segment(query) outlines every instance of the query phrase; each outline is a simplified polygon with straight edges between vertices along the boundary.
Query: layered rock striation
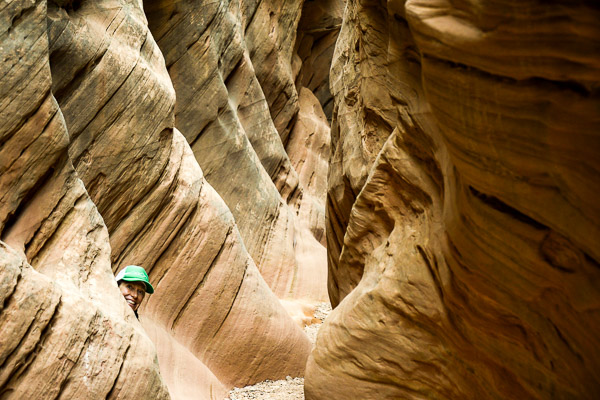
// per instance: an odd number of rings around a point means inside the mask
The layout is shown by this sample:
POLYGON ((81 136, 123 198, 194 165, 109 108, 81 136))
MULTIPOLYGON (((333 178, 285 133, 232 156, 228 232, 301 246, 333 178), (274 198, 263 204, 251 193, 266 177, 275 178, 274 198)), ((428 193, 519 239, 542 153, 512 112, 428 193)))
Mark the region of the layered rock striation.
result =
MULTIPOLYGON (((224 200, 233 214, 245 244, 266 282, 279 298, 324 300, 327 296, 324 282, 326 278, 325 249, 313 232, 324 232, 324 197, 315 204, 317 211, 305 210, 313 204, 302 200, 313 182, 301 181, 285 147, 290 140, 301 107, 292 69, 292 54, 302 5, 300 1, 282 3, 274 1, 243 2, 232 0, 206 3, 191 1, 151 1, 144 3, 150 27, 165 58, 167 68, 177 94, 175 109, 176 124, 187 140, 208 181, 224 200), (323 255, 307 263, 305 244, 313 251, 323 255), (319 218, 304 218, 319 212, 319 218)), ((325 178, 328 152, 328 146, 313 160, 308 161, 310 170, 321 180, 325 178)), ((329 129, 327 125, 316 133, 325 144, 329 142, 329 129)), ((319 118, 320 106, 314 115, 319 118)))
POLYGON ((600 182, 599 8, 590 2, 476 2, 407 0, 246 1, 16 0, 0 9, 0 326, 0 398, 223 398, 230 387, 305 374, 305 398, 498 398, 597 398, 600 391, 599 207, 594 195, 600 182), (127 264, 144 265, 157 291, 143 303, 139 322, 121 297, 112 274, 127 264), (323 326, 311 355, 309 341, 290 315, 328 297, 335 308, 323 326))
MULTIPOLYGON (((302 375, 311 344, 275 295, 312 302, 325 299, 324 200, 324 170, 315 174, 287 156, 282 137, 310 143, 306 165, 326 166, 329 129, 318 102, 307 92, 300 103, 290 63, 302 2, 288 8, 267 1, 254 4, 212 3, 225 26, 223 42, 213 39, 217 69, 200 57, 199 75, 234 69, 221 93, 196 76, 178 76, 172 51, 155 43, 145 12, 160 44, 160 21, 156 22, 153 6, 125 0, 13 2, 2 10, 2 49, 0 161, 0 249, 2 293, 0 333, 10 339, 0 344, 2 370, 0 388, 2 398, 223 398, 228 388, 264 380, 302 375), (141 305, 141 326, 118 291, 112 274, 127 264, 144 265, 157 292, 141 305), (218 120, 208 108, 194 109, 199 97, 186 98, 186 89, 205 87, 209 107, 224 107, 218 120), (194 130, 203 131, 202 121, 212 121, 214 141, 220 136, 228 145, 209 153, 211 133, 202 133, 200 142, 192 137, 194 130), (228 38, 242 33, 249 39, 232 46, 228 38), (266 26, 263 16, 277 12, 266 26), (279 34, 265 40, 273 26, 279 34), (189 79, 187 86, 179 84, 182 77, 189 79), (253 25, 251 16, 261 15, 253 25)), ((202 33, 200 24, 188 24, 191 36, 202 33)), ((186 14, 184 21, 194 21, 206 11, 186 14)), ((178 13, 162 15, 172 23, 178 13)))
POLYGON ((64 116, 51 89, 52 79, 49 58, 49 36, 46 30, 47 7, 45 2, 14 1, 2 9, 0 90, 2 99, 0 109, 0 183, 1 189, 0 216, 0 330, 2 338, 0 345, 0 396, 7 399, 44 398, 170 398, 159 372, 154 347, 123 300, 114 281, 111 269, 109 235, 102 218, 73 167, 68 151, 70 138, 64 116))
POLYGON ((566 5, 524 2, 387 1, 348 1, 330 75, 333 97, 332 154, 328 183, 327 224, 330 299, 337 306, 319 332, 316 347, 308 361, 305 382, 306 398, 472 398, 596 398, 600 392, 598 369, 600 318, 598 205, 593 193, 598 184, 600 140, 598 78, 599 9, 587 2, 566 5))

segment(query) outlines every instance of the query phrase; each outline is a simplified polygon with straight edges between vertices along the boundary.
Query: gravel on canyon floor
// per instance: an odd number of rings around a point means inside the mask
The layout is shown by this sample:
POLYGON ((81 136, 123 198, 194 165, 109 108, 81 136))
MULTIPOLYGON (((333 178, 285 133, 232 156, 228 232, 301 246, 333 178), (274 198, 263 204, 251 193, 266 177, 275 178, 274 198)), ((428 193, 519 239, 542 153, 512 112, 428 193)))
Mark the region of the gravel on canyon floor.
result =
MULTIPOLYGON (((299 377, 293 378, 288 376, 285 380, 272 381, 268 380, 258 383, 254 385, 241 388, 234 388, 229 392, 229 396, 226 400, 304 400, 304 379, 299 377)), ((320 326, 327 316, 331 311, 331 307, 329 303, 319 303, 315 309, 314 317, 322 321, 319 323, 305 326, 304 330, 313 345, 315 344, 317 333, 320 326)))

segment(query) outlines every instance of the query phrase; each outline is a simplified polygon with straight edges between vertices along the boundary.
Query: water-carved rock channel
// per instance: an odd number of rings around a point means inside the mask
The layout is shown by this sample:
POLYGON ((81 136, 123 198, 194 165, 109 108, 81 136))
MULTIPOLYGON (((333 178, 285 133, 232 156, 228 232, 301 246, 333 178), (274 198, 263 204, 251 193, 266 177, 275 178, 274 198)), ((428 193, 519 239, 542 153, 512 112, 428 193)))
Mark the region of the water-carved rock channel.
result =
POLYGON ((600 395, 600 204, 596 199, 600 181, 600 8, 592 2, 409 0, 220 0, 11 0, 0 7, 0 399, 235 399, 253 395, 279 399, 272 388, 295 389, 288 399, 597 399, 600 395), (138 321, 118 289, 113 275, 129 264, 144 266, 156 291, 141 303, 138 321), (328 316, 314 312, 325 303, 334 308, 328 316))

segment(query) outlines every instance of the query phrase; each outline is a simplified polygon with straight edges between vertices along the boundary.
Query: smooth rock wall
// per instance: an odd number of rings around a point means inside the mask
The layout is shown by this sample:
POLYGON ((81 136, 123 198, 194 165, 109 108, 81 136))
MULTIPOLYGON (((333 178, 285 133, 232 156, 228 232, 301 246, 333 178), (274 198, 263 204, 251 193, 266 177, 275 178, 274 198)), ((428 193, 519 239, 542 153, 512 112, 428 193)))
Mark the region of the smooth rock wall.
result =
MULTIPOLYGON (((161 51, 150 31, 142 3, 124 0, 89 1, 13 2, 2 10, 2 48, 0 164, 0 212, 2 305, 0 318, 1 350, 0 396, 10 398, 169 398, 223 398, 228 388, 288 376, 302 376, 311 343, 274 294, 310 302, 325 300, 324 191, 329 128, 312 93, 304 95, 303 129, 293 127, 300 109, 291 63, 301 2, 288 9, 269 3, 213 3, 227 24, 223 35, 247 34, 244 46, 228 48, 227 37, 220 43, 218 69, 205 63, 203 73, 231 69, 230 79, 221 80, 227 115, 213 125, 228 121, 237 124, 215 130, 244 152, 206 153, 231 169, 207 167, 207 175, 223 193, 219 193, 205 180, 195 141, 190 139, 188 127, 215 117, 205 108, 181 115, 179 111, 198 103, 198 96, 185 102, 185 89, 179 90, 171 53, 161 51), (142 303, 140 325, 118 291, 112 275, 127 264, 144 265, 157 292, 142 303), (306 164, 297 157, 293 166, 286 152, 280 135, 309 141, 306 164), (278 13, 268 26, 279 32, 274 39, 264 40, 261 35, 273 32, 250 18, 259 14, 278 13), (265 44, 282 53, 258 55, 265 44), (279 74, 268 74, 270 61, 277 62, 279 74), (255 75, 252 56, 263 64, 255 75), (236 181, 213 179, 218 172, 236 181), (321 169, 311 175, 310 164, 321 169)), ((183 24, 202 30, 193 12, 183 24)), ((199 87, 204 82, 191 79, 188 87, 199 87)), ((203 97, 216 105, 218 96, 203 97)))
MULTIPOLYGON (((60 9, 53 13, 49 33, 61 32, 51 47, 55 90, 73 139, 69 150, 75 166, 104 218, 110 233, 114 269, 133 263, 146 266, 156 290, 141 313, 167 331, 175 340, 209 368, 222 384, 228 387, 281 376, 301 374, 309 347, 307 339, 285 312, 264 282, 247 252, 228 208, 205 180, 187 142, 174 126, 175 94, 161 54, 146 26, 145 16, 136 3, 100 4, 95 2, 71 14, 60 9), (78 74, 59 67, 67 59, 79 62, 78 74), (259 357, 265 352, 276 353, 277 357, 259 357), (78 104, 87 104, 85 113, 80 112, 78 104), (77 51, 81 43, 85 43, 84 52, 77 51), (248 367, 243 369, 237 368, 238 362, 248 367), (123 9, 131 9, 131 13, 123 13, 123 9)), ((173 379, 167 385, 176 387, 180 382, 175 375, 169 374, 173 379)), ((163 362, 160 368, 171 369, 175 366, 163 362)), ((196 386, 207 388, 201 380, 196 386)), ((182 349, 174 343, 172 349, 182 349)), ((163 349, 159 348, 159 363, 163 349)))
POLYGON ((413 1, 348 1, 329 77, 335 102, 332 125, 332 160, 329 177, 327 234, 329 261, 329 292, 335 309, 322 327, 307 366, 305 388, 306 399, 456 398, 539 399, 597 398, 599 394, 600 271, 598 203, 593 195, 600 182, 600 100, 598 86, 600 9, 592 3, 413 1))
MULTIPOLYGON (((300 208, 306 208, 304 197, 310 196, 312 182, 301 182, 285 146, 296 123, 300 106, 292 69, 292 54, 302 2, 288 2, 262 1, 246 2, 235 0, 207 3, 183 0, 179 1, 147 1, 145 5, 150 27, 165 58, 167 68, 177 94, 175 109, 176 124, 189 143, 208 181, 224 200, 233 214, 244 243, 268 285, 279 298, 313 301, 322 301, 327 298, 325 282, 326 278, 325 249, 319 237, 324 230, 324 214, 314 219, 315 212, 299 212, 300 208), (319 255, 309 259, 306 251, 319 255)), ((325 179, 329 154, 327 146, 314 161, 308 161, 308 167, 319 180, 325 179)), ((329 128, 306 132, 318 136, 320 141, 329 143, 329 128)), ((316 208, 324 209, 324 196, 315 203, 316 208)))
POLYGON ((158 370, 155 349, 119 293, 111 270, 109 241, 107 228, 68 157, 69 134, 63 115, 51 90, 52 79, 49 61, 49 42, 46 30, 47 8, 45 2, 15 1, 3 8, 0 15, 1 22, 0 115, 0 194, 0 280, 1 284, 0 333, 0 396, 7 399, 102 398, 170 398, 158 370))

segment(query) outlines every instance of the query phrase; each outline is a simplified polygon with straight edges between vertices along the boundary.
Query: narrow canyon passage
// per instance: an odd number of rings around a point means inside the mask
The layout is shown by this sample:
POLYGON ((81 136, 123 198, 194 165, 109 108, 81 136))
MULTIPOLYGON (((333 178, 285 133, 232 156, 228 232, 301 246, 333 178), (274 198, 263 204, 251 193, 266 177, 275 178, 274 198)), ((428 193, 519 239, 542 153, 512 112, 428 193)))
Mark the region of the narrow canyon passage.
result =
POLYGON ((600 186, 600 8, 593 2, 410 0, 210 0, 12 0, 0 6, 0 399, 352 399, 597 399, 600 393, 600 205, 595 196, 600 186), (127 265, 143 265, 155 290, 143 300, 137 320, 118 288, 113 276, 127 265))

